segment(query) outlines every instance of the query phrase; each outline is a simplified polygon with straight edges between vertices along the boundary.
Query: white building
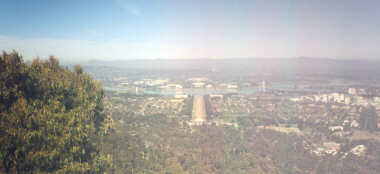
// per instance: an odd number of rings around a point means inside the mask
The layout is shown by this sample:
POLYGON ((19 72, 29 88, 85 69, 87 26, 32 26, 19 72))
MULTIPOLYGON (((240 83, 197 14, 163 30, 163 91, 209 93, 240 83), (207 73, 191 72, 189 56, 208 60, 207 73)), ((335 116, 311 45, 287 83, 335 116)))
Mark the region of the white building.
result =
POLYGON ((380 103, 380 97, 374 97, 373 99, 375 103, 380 103))
POLYGON ((353 120, 350 125, 351 127, 358 128, 359 127, 359 123, 355 120, 353 120))
POLYGON ((135 85, 143 85, 144 83, 144 81, 136 81, 132 83, 135 85))
POLYGON ((213 88, 213 85, 209 84, 205 86, 207 87, 205 88, 213 88))
POLYGON ((357 91, 356 88, 349 88, 348 90, 348 94, 355 95, 357 95, 357 91))
POLYGON ((355 146, 354 148, 352 148, 350 152, 355 155, 359 156, 363 156, 366 152, 367 151, 367 147, 364 145, 359 145, 355 146))
POLYGON ((192 86, 196 88, 200 88, 204 87, 205 83, 201 82, 195 82, 191 84, 193 85, 192 86))
POLYGON ((188 81, 197 82, 201 82, 209 80, 208 79, 204 77, 192 77, 194 78, 189 78, 188 81))
POLYGON ((262 82, 262 92, 266 92, 266 83, 264 79, 262 82))
POLYGON ((188 95, 184 94, 176 94, 174 97, 178 99, 179 98, 188 98, 188 95))
POLYGON ((329 130, 333 132, 336 131, 343 131, 344 127, 343 129, 343 126, 331 126, 330 125, 329 130))
POLYGON ((355 99, 357 105, 367 106, 369 103, 367 99, 361 96, 356 96, 355 99))
POLYGON ((230 89, 237 89, 238 87, 239 86, 232 84, 227 85, 227 88, 230 89))
POLYGON ((367 92, 364 88, 360 88, 358 92, 360 96, 361 95, 367 95, 367 92))
POLYGON ((210 98, 223 98, 223 95, 221 94, 210 94, 210 96, 209 94, 210 98))
POLYGON ((331 101, 339 103, 345 103, 345 98, 344 94, 334 93, 333 93, 329 96, 330 100, 331 101))
POLYGON ((178 84, 167 84, 166 87, 169 88, 181 89, 184 87, 182 85, 178 84))
POLYGON ((345 96, 345 101, 343 102, 347 105, 351 104, 351 98, 349 96, 345 96))
POLYGON ((122 86, 126 86, 130 84, 127 82, 120 82, 121 87, 122 86))
POLYGON ((147 82, 146 81, 147 85, 152 86, 162 85, 170 81, 168 80, 170 79, 160 79, 156 80, 148 81, 147 82))

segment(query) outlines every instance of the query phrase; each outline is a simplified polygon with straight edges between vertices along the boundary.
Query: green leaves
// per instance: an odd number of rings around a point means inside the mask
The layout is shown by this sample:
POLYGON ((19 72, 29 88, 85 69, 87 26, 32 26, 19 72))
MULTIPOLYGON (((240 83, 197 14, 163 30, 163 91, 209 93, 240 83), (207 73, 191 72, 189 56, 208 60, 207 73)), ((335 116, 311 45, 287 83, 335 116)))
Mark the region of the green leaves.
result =
POLYGON ((0 172, 13 173, 50 173, 54 172, 61 173, 103 173, 108 165, 107 159, 99 151, 94 141, 103 131, 105 117, 102 104, 104 95, 103 87, 93 80, 89 75, 85 74, 80 66, 76 66, 75 73, 60 66, 58 60, 52 57, 47 61, 36 60, 30 65, 23 63, 22 58, 15 52, 8 54, 4 52, 0 57, 0 139, 2 143, 0 150, 0 172))

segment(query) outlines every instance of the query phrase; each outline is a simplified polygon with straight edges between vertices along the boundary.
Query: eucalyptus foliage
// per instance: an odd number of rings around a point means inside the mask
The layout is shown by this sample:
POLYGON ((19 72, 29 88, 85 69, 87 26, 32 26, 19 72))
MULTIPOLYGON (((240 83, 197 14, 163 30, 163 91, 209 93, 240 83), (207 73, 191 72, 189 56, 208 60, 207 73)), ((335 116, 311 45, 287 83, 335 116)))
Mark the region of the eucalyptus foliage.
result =
POLYGON ((26 64, 17 52, 8 53, 4 52, 0 57, 0 161, 0 172, 11 173, 104 173, 110 163, 106 156, 100 153, 96 139, 105 135, 105 121, 107 117, 103 113, 103 104, 104 92, 101 84, 94 80, 82 70, 81 66, 75 66, 73 71, 61 66, 56 58, 52 57, 48 60, 44 61, 37 59, 30 63, 26 64))

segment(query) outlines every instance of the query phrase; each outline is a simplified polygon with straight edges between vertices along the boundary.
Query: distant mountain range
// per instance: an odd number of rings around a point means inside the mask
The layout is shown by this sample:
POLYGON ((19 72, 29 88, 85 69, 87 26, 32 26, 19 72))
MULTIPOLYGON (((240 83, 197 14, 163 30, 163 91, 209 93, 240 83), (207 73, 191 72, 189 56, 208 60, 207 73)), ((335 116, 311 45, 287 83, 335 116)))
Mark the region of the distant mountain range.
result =
POLYGON ((123 60, 109 61, 95 60, 84 63, 84 66, 101 66, 116 67, 124 69, 135 70, 194 70, 203 71, 216 70, 219 72, 238 73, 261 74, 284 75, 319 75, 340 76, 356 78, 376 78, 377 74, 380 74, 380 60, 344 59, 314 58, 315 57, 299 57, 297 58, 242 58, 220 59, 156 59, 134 60, 123 60))

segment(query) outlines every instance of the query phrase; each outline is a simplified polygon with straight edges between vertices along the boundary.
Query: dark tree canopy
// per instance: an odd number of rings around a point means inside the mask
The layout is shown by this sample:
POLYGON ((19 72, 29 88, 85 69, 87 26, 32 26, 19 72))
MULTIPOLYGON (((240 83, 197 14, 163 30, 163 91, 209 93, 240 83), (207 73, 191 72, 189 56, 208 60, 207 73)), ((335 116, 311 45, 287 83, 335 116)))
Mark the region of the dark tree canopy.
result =
POLYGON ((103 102, 104 92, 102 86, 83 71, 81 67, 76 66, 74 71, 62 67, 56 58, 52 57, 48 60, 35 60, 30 64, 24 63, 22 57, 16 52, 9 53, 4 52, 0 57, 0 161, 0 173, 84 173, 103 173, 109 164, 108 159, 100 153, 95 140, 105 134, 105 116, 103 112, 103 102))

